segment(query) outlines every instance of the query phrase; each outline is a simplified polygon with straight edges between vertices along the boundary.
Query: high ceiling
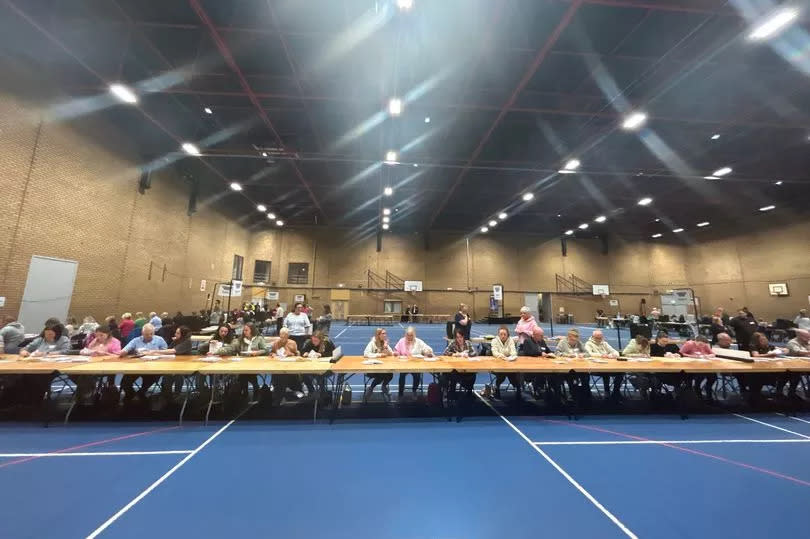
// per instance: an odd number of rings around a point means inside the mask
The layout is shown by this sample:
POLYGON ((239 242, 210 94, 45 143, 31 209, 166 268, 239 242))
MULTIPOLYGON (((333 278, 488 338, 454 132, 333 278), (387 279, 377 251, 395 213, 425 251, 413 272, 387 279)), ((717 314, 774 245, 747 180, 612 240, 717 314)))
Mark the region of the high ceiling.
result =
POLYGON ((256 228, 276 226, 255 208, 263 203, 289 226, 320 225, 377 229, 383 207, 394 208, 391 231, 457 230, 472 233, 503 210, 509 215, 497 228, 558 235, 589 221, 587 235, 605 230, 645 237, 683 227, 687 237, 701 220, 727 227, 759 215, 759 207, 774 205, 783 216, 806 210, 810 197, 807 169, 810 164, 810 7, 801 2, 798 20, 770 40, 752 41, 748 36, 778 2, 742 0, 414 0, 411 9, 402 12, 394 0, 6 0, 0 3, 0 42, 5 55, 20 59, 53 77, 61 91, 82 102, 95 98, 102 106, 95 112, 127 129, 147 162, 169 155, 202 182, 204 197, 245 216, 256 228), (125 83, 140 96, 136 106, 117 102, 107 91, 112 82, 125 83), (622 130, 622 121, 633 111, 646 112, 647 121, 639 130, 622 130), (185 140, 199 145, 202 157, 190 157, 179 150, 185 140), (392 118, 387 107, 394 96, 402 99, 403 114, 392 118), (725 165, 734 170, 718 181, 703 178, 725 165), (557 173, 572 158, 582 162, 575 174, 557 173), (381 163, 388 150, 396 150, 398 164, 381 163), (636 205, 642 196, 654 199, 648 207, 636 205), (231 192, 229 183, 239 182, 244 190, 231 192), (598 214, 608 217, 604 225, 592 222, 598 214), (382 196, 386 185, 394 188, 393 196, 382 196), (535 197, 527 203, 520 197, 529 191, 535 197))

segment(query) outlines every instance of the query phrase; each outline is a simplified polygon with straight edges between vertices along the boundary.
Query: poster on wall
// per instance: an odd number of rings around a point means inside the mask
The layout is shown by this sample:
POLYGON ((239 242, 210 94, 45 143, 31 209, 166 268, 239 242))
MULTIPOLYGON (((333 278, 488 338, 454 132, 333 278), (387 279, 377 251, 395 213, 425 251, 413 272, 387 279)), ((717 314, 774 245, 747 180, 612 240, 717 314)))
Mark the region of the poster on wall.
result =
POLYGON ((305 301, 305 295, 301 294, 298 294, 294 296, 294 302, 299 303, 304 303, 305 301))
POLYGON ((228 296, 234 297, 241 296, 242 292, 242 281, 237 281, 235 280, 231 282, 233 286, 229 285, 221 285, 219 288, 219 295, 227 297, 228 296))
POLYGON ((267 291, 265 296, 267 300, 278 301, 279 297, 279 292, 277 291, 267 291))
POLYGON ((202 292, 206 291, 206 289, 207 283, 205 279, 202 279, 200 282, 200 291, 202 292))
POLYGON ((497 285, 493 285, 493 296, 496 301, 502 301, 503 299, 503 286, 499 284, 495 284, 497 285))

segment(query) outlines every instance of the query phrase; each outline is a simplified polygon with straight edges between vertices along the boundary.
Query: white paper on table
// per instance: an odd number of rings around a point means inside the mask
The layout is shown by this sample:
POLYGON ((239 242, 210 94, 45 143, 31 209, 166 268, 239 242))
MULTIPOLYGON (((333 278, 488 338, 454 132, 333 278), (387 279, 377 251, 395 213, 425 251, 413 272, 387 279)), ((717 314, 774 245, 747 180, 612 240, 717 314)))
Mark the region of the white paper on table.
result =
POLYGON ((217 362, 221 359, 217 356, 206 356, 202 358, 201 357, 200 361, 207 362, 217 362))
POLYGON ((9 363, 14 362, 17 360, 11 359, 0 359, 0 363, 9 363))
POLYGON ((609 363, 609 361, 605 359, 599 358, 592 358, 591 361, 595 363, 609 363))
POLYGON ((332 356, 327 356, 329 357, 322 357, 314 358, 313 361, 318 362, 329 362, 332 360, 332 356))
POLYGON ((175 359, 176 355, 145 355, 140 357, 140 359, 151 361, 152 360, 168 360, 175 359))
POLYGON ((644 357, 637 357, 635 358, 628 358, 629 363, 630 362, 649 362, 654 361, 650 358, 644 357))
POLYGON ((363 361, 362 360, 362 364, 368 365, 383 364, 383 361, 382 361, 378 359, 371 358, 363 361))
POLYGON ((424 356, 423 354, 414 354, 409 357, 420 359, 425 357, 424 356))
POLYGON ((566 364, 570 362, 563 360, 562 360, 554 360, 553 363, 558 364, 566 364))
POLYGON ((236 356, 232 356, 228 358, 231 361, 242 361, 242 357, 236 356))
POLYGON ((294 356, 290 357, 291 356, 286 356, 282 357, 279 357, 278 360, 284 362, 293 362, 297 361, 298 358, 294 356))
POLYGON ((433 362, 438 361, 438 358, 434 357, 424 357, 423 359, 424 361, 433 362))
POLYGON ((510 357, 505 357, 504 360, 507 361, 511 362, 512 361, 516 361, 517 357, 518 356, 508 356, 510 357))
POLYGON ((380 357, 380 354, 374 353, 370 353, 372 354, 369 354, 365 357, 372 358, 376 358, 380 357))
POLYGON ((468 357, 467 359, 470 361, 481 361, 481 358, 477 356, 473 356, 475 357, 468 357))

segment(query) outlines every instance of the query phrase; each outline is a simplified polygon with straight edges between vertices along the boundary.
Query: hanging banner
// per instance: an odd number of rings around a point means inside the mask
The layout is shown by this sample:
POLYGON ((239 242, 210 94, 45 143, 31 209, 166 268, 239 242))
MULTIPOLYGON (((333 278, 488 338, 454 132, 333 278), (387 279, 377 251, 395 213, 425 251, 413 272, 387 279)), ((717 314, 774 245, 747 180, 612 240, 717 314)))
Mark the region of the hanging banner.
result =
POLYGON ((495 284, 497 285, 493 285, 493 296, 496 301, 502 301, 503 299, 503 286, 499 284, 495 284))
POLYGON ((231 285, 221 285, 219 288, 219 295, 227 297, 228 296, 234 297, 241 296, 242 292, 242 281, 237 281, 236 280, 232 281, 233 286, 231 290, 231 285))
POLYGON ((279 292, 277 291, 267 291, 265 296, 267 300, 269 300, 278 301, 279 297, 279 292))

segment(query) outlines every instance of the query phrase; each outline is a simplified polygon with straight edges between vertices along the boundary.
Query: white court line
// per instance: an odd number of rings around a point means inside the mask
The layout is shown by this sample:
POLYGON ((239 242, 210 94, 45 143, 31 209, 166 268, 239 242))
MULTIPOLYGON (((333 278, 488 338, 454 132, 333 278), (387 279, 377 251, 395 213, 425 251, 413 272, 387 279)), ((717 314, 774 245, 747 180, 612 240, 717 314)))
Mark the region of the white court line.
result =
POLYGON ((810 443, 809 439, 731 439, 727 440, 621 440, 599 441, 555 441, 533 442, 534 446, 549 446, 580 445, 586 446, 591 445, 652 445, 675 444, 718 444, 741 443, 810 443))
POLYGON ((785 414, 780 413, 779 415, 805 423, 810 424, 810 421, 793 416, 789 416, 785 414))
POLYGON ((156 451, 122 451, 100 452, 90 452, 42 453, 0 453, 0 458, 36 457, 36 458, 47 457, 82 457, 105 456, 135 456, 158 455, 165 455, 188 454, 193 452, 190 450, 160 450, 156 451))
POLYGON ((252 403, 236 417, 218 430, 195 449, 137 496, 91 533, 85 539, 94 539, 130 509, 167 479, 187 462, 214 440, 227 429, 236 421, 248 410, 254 405, 252 403))
POLYGON ((810 436, 809 436, 793 431, 762 421, 752 418, 745 416, 741 414, 733 413, 734 416, 772 428, 810 440, 810 436))
POLYGON ((630 530, 596 499, 570 475, 547 454, 530 440, 526 435, 499 412, 485 399, 476 393, 474 394, 483 402, 523 439, 564 477, 570 483, 629 537, 633 539, 638 539, 636 535, 630 530))
POLYGON ((338 338, 345 332, 353 326, 347 325, 344 329, 339 332, 334 338, 335 341, 338 338))

